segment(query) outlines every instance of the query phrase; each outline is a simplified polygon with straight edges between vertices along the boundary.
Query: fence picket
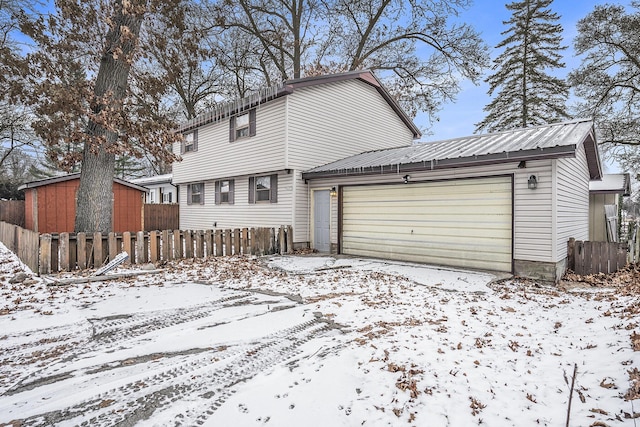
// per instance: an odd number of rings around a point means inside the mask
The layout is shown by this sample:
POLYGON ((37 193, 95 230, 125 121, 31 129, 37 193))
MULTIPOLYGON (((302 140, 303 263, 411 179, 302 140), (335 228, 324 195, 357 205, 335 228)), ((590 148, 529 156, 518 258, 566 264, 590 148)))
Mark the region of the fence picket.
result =
POLYGON ((169 230, 118 234, 112 232, 103 236, 101 233, 62 233, 58 235, 40 234, 0 221, 0 238, 3 244, 13 251, 36 274, 48 274, 59 271, 71 271, 75 269, 97 268, 114 258, 124 250, 130 255, 127 264, 138 264, 163 260, 213 256, 254 255, 290 251, 291 226, 276 228, 263 228, 193 231, 169 230))

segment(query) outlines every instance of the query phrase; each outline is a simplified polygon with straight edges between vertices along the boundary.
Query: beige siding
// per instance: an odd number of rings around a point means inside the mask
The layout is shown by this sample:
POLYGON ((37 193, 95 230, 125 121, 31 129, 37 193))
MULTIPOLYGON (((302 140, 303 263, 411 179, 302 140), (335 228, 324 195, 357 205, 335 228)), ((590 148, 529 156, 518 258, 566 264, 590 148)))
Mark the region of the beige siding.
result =
POLYGON ((427 262, 434 264, 502 271, 511 271, 512 253, 512 185, 510 176, 452 180, 421 183, 345 187, 343 191, 343 253, 370 256, 382 258, 427 262))
POLYGON ((609 194, 598 193, 594 194, 590 194, 589 213, 589 241, 608 241, 605 209, 604 205, 617 205, 618 201, 617 200, 618 198, 616 194, 609 194))
POLYGON ((215 222, 217 227, 223 229, 246 227, 276 227, 282 225, 293 225, 292 208, 293 178, 292 174, 280 173, 278 177, 278 203, 259 202, 254 204, 248 204, 248 186, 249 176, 235 176, 235 201, 233 205, 227 204, 215 205, 215 181, 205 181, 205 205, 187 205, 187 185, 181 185, 180 192, 180 228, 197 230, 204 229, 212 229, 215 222))
MULTIPOLYGON (((285 142, 285 98, 281 99, 259 106, 256 113, 256 135, 252 137, 242 138, 233 142, 229 142, 229 119, 225 119, 217 123, 209 124, 198 129, 198 150, 194 152, 184 153, 181 161, 173 164, 173 182, 181 184, 200 180, 215 179, 222 177, 235 176, 286 169, 285 142)), ((178 154, 180 149, 179 144, 174 144, 174 152, 178 154)))
POLYGON ((556 252, 554 261, 560 261, 567 257, 567 241, 572 237, 578 240, 588 240, 589 236, 589 176, 585 151, 582 145, 577 149, 575 158, 558 159, 557 164, 557 215, 556 252))
POLYGON ((377 91, 374 87, 362 81, 351 80, 298 89, 287 97, 288 107, 288 167, 295 169, 305 170, 369 150, 410 145, 414 139, 412 133, 377 91))
MULTIPOLYGON (((411 181, 423 181, 510 174, 514 174, 514 216, 513 220, 514 246, 514 259, 548 262, 552 262, 552 249, 553 245, 552 230, 553 217, 552 204, 552 166, 553 160, 527 161, 526 168, 522 169, 517 168, 517 163, 509 163, 478 167, 472 167, 424 172, 411 172, 411 181), (537 190, 528 190, 527 181, 531 174, 535 174, 539 182, 537 190)), ((395 175, 365 176, 356 176, 343 178, 317 179, 309 182, 311 188, 392 182, 397 183, 402 182, 402 174, 395 175)), ((332 218, 332 229, 337 229, 338 222, 337 213, 332 218)))
POLYGON ((310 241, 307 238, 310 232, 309 226, 310 216, 310 196, 308 186, 301 177, 302 171, 293 171, 294 179, 294 196, 295 200, 294 205, 294 218, 293 222, 294 234, 294 243, 302 242, 306 243, 310 241))

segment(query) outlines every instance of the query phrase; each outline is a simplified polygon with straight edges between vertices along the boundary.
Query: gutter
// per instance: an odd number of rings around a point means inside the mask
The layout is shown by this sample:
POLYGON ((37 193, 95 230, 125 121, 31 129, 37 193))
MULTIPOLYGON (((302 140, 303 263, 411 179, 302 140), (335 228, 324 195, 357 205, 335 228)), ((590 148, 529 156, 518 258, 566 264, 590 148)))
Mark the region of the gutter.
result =
POLYGON ((357 176, 395 174, 410 172, 426 171, 485 165, 532 160, 552 159, 575 156, 576 144, 566 146, 559 146, 514 152, 493 153, 484 155, 436 160, 427 160, 420 162, 401 164, 392 164, 376 166, 354 167, 320 171, 307 171, 302 174, 303 179, 312 179, 357 176))

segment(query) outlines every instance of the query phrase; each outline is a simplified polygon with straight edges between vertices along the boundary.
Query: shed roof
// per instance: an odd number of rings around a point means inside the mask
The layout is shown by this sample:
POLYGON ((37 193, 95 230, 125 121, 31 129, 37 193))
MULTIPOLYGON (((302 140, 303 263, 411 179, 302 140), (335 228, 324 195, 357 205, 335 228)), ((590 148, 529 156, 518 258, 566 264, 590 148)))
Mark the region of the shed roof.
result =
POLYGON ((628 197, 631 193, 630 180, 630 173, 620 173, 618 174, 604 174, 601 180, 597 181, 590 181, 589 188, 590 193, 600 193, 621 194, 628 197))
POLYGON ((303 178, 308 179, 328 177, 408 172, 451 168, 538 159, 568 157, 575 156, 576 148, 584 143, 591 179, 599 179, 603 173, 596 143, 594 125, 590 119, 580 119, 566 122, 494 133, 477 135, 432 142, 422 142, 402 147, 366 152, 317 167, 303 173, 303 178))
MULTIPOLYGON (((19 191, 20 190, 31 188, 35 188, 56 183, 68 181, 80 178, 80 173, 75 173, 37 180, 25 183, 18 187, 19 191)), ((148 190, 144 187, 115 177, 113 181, 122 185, 133 188, 140 191, 145 192, 148 190)))
POLYGON ((145 184, 149 185, 151 184, 172 183, 172 174, 170 173, 168 174, 157 175, 153 176, 133 179, 130 181, 135 184, 145 184))
POLYGON ((403 122, 412 132, 415 138, 421 138, 421 133, 419 129, 382 84, 371 70, 357 70, 348 72, 326 75, 308 77, 288 80, 270 87, 264 88, 257 92, 246 97, 225 103, 182 124, 178 130, 184 132, 218 121, 230 116, 268 102, 280 97, 292 94, 296 89, 307 87, 348 80, 359 80, 373 86, 403 122))

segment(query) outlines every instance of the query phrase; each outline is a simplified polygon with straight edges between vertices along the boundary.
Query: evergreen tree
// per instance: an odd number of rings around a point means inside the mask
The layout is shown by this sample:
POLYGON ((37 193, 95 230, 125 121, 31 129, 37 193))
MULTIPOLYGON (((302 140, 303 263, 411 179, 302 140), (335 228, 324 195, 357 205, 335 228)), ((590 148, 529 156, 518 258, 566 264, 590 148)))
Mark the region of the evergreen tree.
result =
POLYGON ((521 0, 505 5, 512 13, 511 19, 503 22, 509 28, 501 33, 505 38, 495 47, 505 49, 494 61, 493 72, 485 81, 491 86, 488 93, 491 97, 497 89, 497 94, 484 110, 488 114, 481 122, 476 124, 476 131, 498 131, 548 123, 568 118, 566 103, 568 96, 568 85, 564 80, 550 75, 550 71, 564 67, 561 51, 567 48, 561 45, 562 26, 557 23, 560 16, 549 8, 553 0, 521 0))

